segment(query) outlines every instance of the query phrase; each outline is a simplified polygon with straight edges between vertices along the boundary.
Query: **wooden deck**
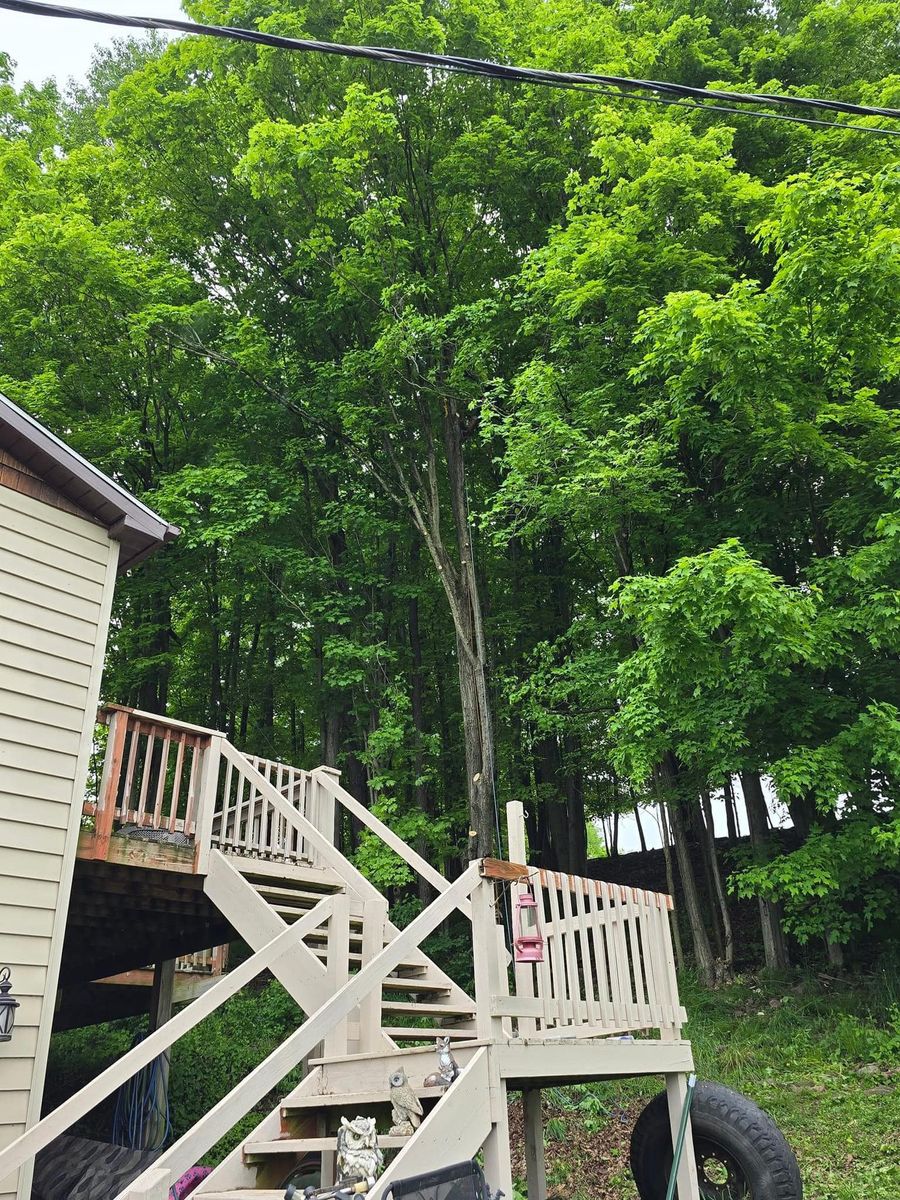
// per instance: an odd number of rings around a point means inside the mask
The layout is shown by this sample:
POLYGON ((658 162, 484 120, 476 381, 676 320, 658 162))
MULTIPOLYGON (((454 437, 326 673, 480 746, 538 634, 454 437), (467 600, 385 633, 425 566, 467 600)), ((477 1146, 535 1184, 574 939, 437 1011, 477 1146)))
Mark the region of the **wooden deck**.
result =
MULTIPOLYGON (((690 1044, 680 1036, 685 1015, 679 1000, 666 896, 528 867, 522 805, 508 805, 509 862, 475 862, 451 883, 340 787, 333 770, 306 771, 241 754, 218 732, 124 709, 105 710, 109 731, 99 797, 85 806, 94 826, 81 837, 63 968, 63 990, 240 937, 251 953, 85 1088, 0 1152, 0 1177, 10 1174, 262 972, 272 972, 307 1019, 116 1200, 164 1200, 174 1179, 201 1158, 305 1059, 311 1070, 195 1192, 199 1200, 264 1200, 305 1153, 320 1154, 322 1183, 333 1178, 335 1120, 366 1095, 377 1112, 384 1112, 389 1070, 403 1064, 413 1084, 435 1069, 434 1039, 448 1035, 463 1073, 434 1100, 414 1136, 384 1141, 389 1161, 369 1200, 379 1200, 393 1179, 482 1153, 489 1183, 512 1196, 507 1093, 524 1092, 530 1200, 546 1200, 539 1096, 545 1086, 649 1073, 665 1078, 674 1128, 693 1064, 690 1044), (386 900, 334 844, 338 805, 365 825, 437 891, 437 897, 402 931, 391 923, 386 900), (455 912, 471 920, 474 991, 467 995, 421 948, 422 942, 455 912), (543 947, 538 962, 512 962, 498 915, 500 889, 533 895, 543 947)), ((700 1200, 691 1140, 677 1180, 681 1200, 700 1200)))

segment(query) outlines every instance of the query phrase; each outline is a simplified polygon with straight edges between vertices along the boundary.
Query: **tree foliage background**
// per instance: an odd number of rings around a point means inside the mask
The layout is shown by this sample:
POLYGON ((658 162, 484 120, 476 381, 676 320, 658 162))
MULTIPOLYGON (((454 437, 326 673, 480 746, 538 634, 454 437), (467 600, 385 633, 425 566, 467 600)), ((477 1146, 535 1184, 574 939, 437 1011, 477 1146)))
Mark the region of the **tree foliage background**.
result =
MULTIPOLYGON (((0 388, 184 529, 180 539, 121 586, 107 678, 107 698, 221 727, 241 746, 303 766, 337 763, 348 788, 447 869, 496 843, 496 802, 525 800, 533 854, 546 865, 585 872, 586 819, 659 803, 690 923, 690 950, 707 979, 734 957, 723 867, 711 836, 710 795, 743 790, 752 844, 729 886, 758 899, 767 965, 785 964, 791 939, 826 947, 832 961, 886 947, 900 911, 900 716, 898 702, 900 491, 900 176, 895 138, 438 74, 196 38, 152 39, 99 54, 88 82, 68 90, 0 83, 0 388), (788 853, 769 836, 766 795, 789 811, 795 834, 788 853), (692 844, 705 855, 706 891, 691 866, 692 844)), ((334 41, 394 45, 537 65, 814 94, 900 107, 900 4, 883 0, 794 0, 776 6, 743 0, 644 0, 618 5, 572 0, 366 0, 351 6, 291 0, 186 0, 191 18, 334 41)), ((383 883, 401 891, 410 881, 350 827, 346 844, 383 883)))

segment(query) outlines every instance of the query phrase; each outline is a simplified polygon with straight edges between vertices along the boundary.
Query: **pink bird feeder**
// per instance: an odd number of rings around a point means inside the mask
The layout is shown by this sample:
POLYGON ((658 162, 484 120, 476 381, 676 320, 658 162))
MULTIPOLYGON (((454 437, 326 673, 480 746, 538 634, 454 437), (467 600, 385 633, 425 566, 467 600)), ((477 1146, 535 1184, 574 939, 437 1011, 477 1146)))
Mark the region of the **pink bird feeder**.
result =
POLYGON ((514 958, 517 963, 539 963, 544 961, 544 939, 540 930, 537 903, 532 889, 530 885, 517 896, 514 921, 514 958))

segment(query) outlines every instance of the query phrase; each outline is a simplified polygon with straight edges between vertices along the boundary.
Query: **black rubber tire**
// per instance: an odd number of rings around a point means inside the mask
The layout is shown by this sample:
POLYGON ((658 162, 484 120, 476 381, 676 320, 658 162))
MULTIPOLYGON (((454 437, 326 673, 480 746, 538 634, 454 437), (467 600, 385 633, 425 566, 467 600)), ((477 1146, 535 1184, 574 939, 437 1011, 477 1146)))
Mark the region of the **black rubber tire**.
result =
MULTIPOLYGON (((802 1200, 803 1188, 796 1158, 775 1122, 749 1098, 718 1083, 698 1081, 691 1110, 692 1129, 703 1200, 802 1200), (727 1178, 719 1182, 707 1175, 707 1169, 713 1176, 716 1169, 727 1171, 727 1178)), ((630 1166, 641 1200, 664 1200, 673 1158, 671 1130, 666 1092, 662 1092, 649 1103, 637 1120, 631 1140, 630 1166)))

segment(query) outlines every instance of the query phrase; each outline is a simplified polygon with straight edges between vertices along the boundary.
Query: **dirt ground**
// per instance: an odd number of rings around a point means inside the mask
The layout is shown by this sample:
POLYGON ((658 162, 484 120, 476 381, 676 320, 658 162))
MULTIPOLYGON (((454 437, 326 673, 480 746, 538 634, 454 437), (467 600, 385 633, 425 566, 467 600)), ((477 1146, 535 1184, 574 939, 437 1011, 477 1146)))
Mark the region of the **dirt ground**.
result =
MULTIPOLYGON (((544 1116, 549 1200, 570 1200, 574 1197, 588 1197, 592 1200, 618 1200, 635 1195, 628 1165, 629 1148, 632 1128, 647 1100, 641 1100, 618 1107, 605 1119, 584 1120, 576 1109, 561 1109, 545 1103, 544 1116)), ((521 1181, 523 1191, 526 1174, 522 1106, 514 1101, 510 1108, 510 1130, 514 1180, 521 1181)))

